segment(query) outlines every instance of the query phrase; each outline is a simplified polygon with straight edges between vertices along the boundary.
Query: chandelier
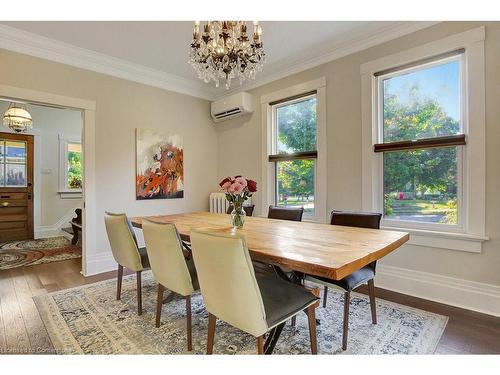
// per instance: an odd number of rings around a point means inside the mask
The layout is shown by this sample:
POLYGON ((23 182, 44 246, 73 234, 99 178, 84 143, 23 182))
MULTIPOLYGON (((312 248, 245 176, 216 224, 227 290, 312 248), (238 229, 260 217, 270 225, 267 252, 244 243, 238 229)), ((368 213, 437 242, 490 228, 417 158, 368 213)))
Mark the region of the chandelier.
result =
POLYGON ((32 128, 33 121, 31 116, 29 112, 27 111, 25 106, 19 103, 11 103, 8 109, 3 116, 3 124, 11 129, 17 133, 24 132, 32 128))
POLYGON ((263 30, 256 20, 253 24, 253 36, 251 42, 248 35, 246 21, 209 21, 203 25, 203 32, 200 32, 200 22, 196 20, 194 29, 190 52, 190 63, 197 72, 199 78, 207 83, 213 80, 218 88, 221 79, 225 79, 225 87, 229 90, 232 79, 238 78, 241 84, 248 79, 255 79, 256 71, 261 71, 265 59, 265 55, 261 38, 263 30))

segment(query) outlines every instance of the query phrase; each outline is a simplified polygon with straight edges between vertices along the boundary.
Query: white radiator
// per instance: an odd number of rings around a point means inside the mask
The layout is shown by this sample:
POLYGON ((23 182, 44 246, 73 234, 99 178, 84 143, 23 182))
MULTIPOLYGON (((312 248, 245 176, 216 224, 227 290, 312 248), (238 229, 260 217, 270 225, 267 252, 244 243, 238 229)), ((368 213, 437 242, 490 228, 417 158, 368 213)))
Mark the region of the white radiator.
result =
MULTIPOLYGON (((209 199, 210 208, 210 212, 219 213, 226 213, 228 208, 230 204, 229 203, 225 198, 225 194, 221 192, 216 192, 218 193, 211 193, 209 199)), ((249 198, 244 204, 245 206, 250 205, 251 205, 251 198, 249 198)))
POLYGON ((227 209, 228 209, 229 203, 226 199, 224 193, 219 192, 217 193, 211 193, 210 196, 210 212, 219 213, 226 213, 227 209))

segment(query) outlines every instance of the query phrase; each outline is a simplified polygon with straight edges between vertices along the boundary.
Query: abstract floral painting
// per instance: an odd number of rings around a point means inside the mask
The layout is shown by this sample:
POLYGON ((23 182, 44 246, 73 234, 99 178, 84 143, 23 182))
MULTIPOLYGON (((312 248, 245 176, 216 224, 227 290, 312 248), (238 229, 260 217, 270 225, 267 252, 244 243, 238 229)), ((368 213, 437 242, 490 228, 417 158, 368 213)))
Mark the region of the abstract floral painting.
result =
POLYGON ((182 136, 178 135, 167 135, 155 130, 140 129, 136 129, 136 199, 140 200, 149 199, 160 199, 183 198, 184 193, 183 176, 183 147, 182 136))

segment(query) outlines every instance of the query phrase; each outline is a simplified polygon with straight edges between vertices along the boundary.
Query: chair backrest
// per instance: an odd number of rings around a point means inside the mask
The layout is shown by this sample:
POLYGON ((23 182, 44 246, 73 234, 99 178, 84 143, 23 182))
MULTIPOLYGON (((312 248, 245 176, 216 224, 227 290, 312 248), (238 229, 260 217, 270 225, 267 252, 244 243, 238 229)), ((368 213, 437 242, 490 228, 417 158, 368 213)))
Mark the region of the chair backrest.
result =
POLYGON ((348 226, 355 227, 376 229, 380 229, 380 223, 382 214, 378 213, 368 212, 351 212, 347 211, 333 210, 331 214, 331 225, 348 226))
MULTIPOLYGON (((249 205, 247 206, 243 206, 243 210, 245 211, 247 217, 248 216, 252 216, 254 211, 255 205, 249 205)), ((233 206, 234 205, 230 204, 226 212, 227 214, 231 214, 231 213, 233 210, 233 206)))
POLYGON ((182 248, 182 244, 176 228, 174 224, 166 223, 160 223, 147 220, 143 220, 142 226, 148 257, 153 274, 156 280, 163 286, 172 291, 184 296, 191 295, 194 291, 192 280, 184 256, 182 248))
POLYGON ((302 219, 304 208, 302 207, 293 207, 273 206, 269 206, 268 218, 295 221, 301 221, 302 219))
MULTIPOLYGON (((364 228, 375 229, 380 229, 380 223, 382 215, 381 213, 365 212, 353 212, 345 211, 333 210, 331 214, 331 225, 347 226, 364 228)), ((376 260, 368 265, 375 273, 376 267, 376 260)))
POLYGON ((262 299, 244 237, 237 233, 233 234, 227 230, 203 228, 190 231, 190 235, 195 265, 197 270, 201 293, 208 311, 220 319, 240 329, 257 337, 267 332, 268 328, 262 299))
POLYGON ((122 213, 120 214, 105 212, 105 217, 104 217, 107 234, 111 246, 113 257, 117 263, 133 271, 140 271, 143 269, 135 235, 132 227, 126 215, 122 213))

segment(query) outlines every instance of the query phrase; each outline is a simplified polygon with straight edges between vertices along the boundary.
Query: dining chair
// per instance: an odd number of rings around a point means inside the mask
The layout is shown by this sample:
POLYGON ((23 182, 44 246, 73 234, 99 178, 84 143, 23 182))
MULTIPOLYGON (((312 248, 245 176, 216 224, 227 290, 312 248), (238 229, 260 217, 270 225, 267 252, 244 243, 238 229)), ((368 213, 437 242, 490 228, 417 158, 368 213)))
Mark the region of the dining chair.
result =
MULTIPOLYGON (((276 219, 294 221, 302 221, 304 209, 303 207, 298 207, 276 206, 270 205, 268 212, 268 218, 272 219, 276 219)), ((275 272, 279 272, 289 278, 293 271, 291 268, 280 265, 282 266, 273 266, 272 268, 275 272)), ((296 317, 294 316, 291 320, 291 325, 294 326, 296 325, 296 317)), ((261 269, 265 267, 265 265, 259 264, 258 265, 261 269)))
POLYGON ((226 229, 199 228, 191 230, 191 240, 193 251, 193 255, 199 279, 201 293, 209 314, 208 329, 207 354, 213 354, 216 320, 220 319, 233 326, 256 337, 258 354, 264 354, 264 336, 270 330, 286 321, 291 317, 302 311, 307 311, 311 349, 312 354, 317 354, 316 322, 315 317, 315 304, 318 298, 305 288, 278 278, 273 275, 255 274, 244 236, 226 229))
MULTIPOLYGON (((254 211, 255 205, 247 205, 249 206, 244 206, 242 207, 244 210, 246 214, 246 216, 252 216, 254 211)), ((233 210, 233 206, 231 203, 228 207, 228 208, 226 211, 227 214, 231 214, 231 213, 233 210)))
POLYGON ((117 300, 121 300, 121 293, 124 267, 135 272, 137 281, 137 303, 138 315, 142 315, 142 284, 141 279, 142 271, 150 267, 147 252, 145 247, 139 249, 136 237, 131 224, 127 217, 124 213, 115 213, 105 212, 104 218, 107 233, 113 256, 118 265, 117 290, 117 300))
MULTIPOLYGON (((344 292, 344 305, 343 332, 342 349, 346 350, 347 348, 350 296, 351 291, 364 283, 368 284, 370 302, 372 319, 372 324, 377 324, 375 290, 374 281, 376 266, 376 260, 368 265, 354 272, 340 280, 336 280, 315 276, 307 275, 305 279, 312 282, 324 285, 323 306, 326 309, 328 290, 329 287, 341 288, 344 292)), ((335 225, 374 229, 379 229, 382 214, 378 213, 364 212, 352 212, 333 210, 331 216, 331 224, 335 225)))
POLYGON ((174 224, 168 223, 160 223, 151 221, 144 219, 142 223, 142 227, 148 255, 153 275, 158 283, 157 305, 156 316, 156 328, 160 327, 164 291, 167 289, 184 297, 186 308, 187 340, 188 351, 192 350, 191 300, 191 295, 199 288, 197 276, 192 255, 183 251, 183 246, 177 230, 174 224))
POLYGON ((304 208, 302 207, 273 206, 271 204, 268 211, 268 218, 295 221, 301 221, 303 216, 304 208))

